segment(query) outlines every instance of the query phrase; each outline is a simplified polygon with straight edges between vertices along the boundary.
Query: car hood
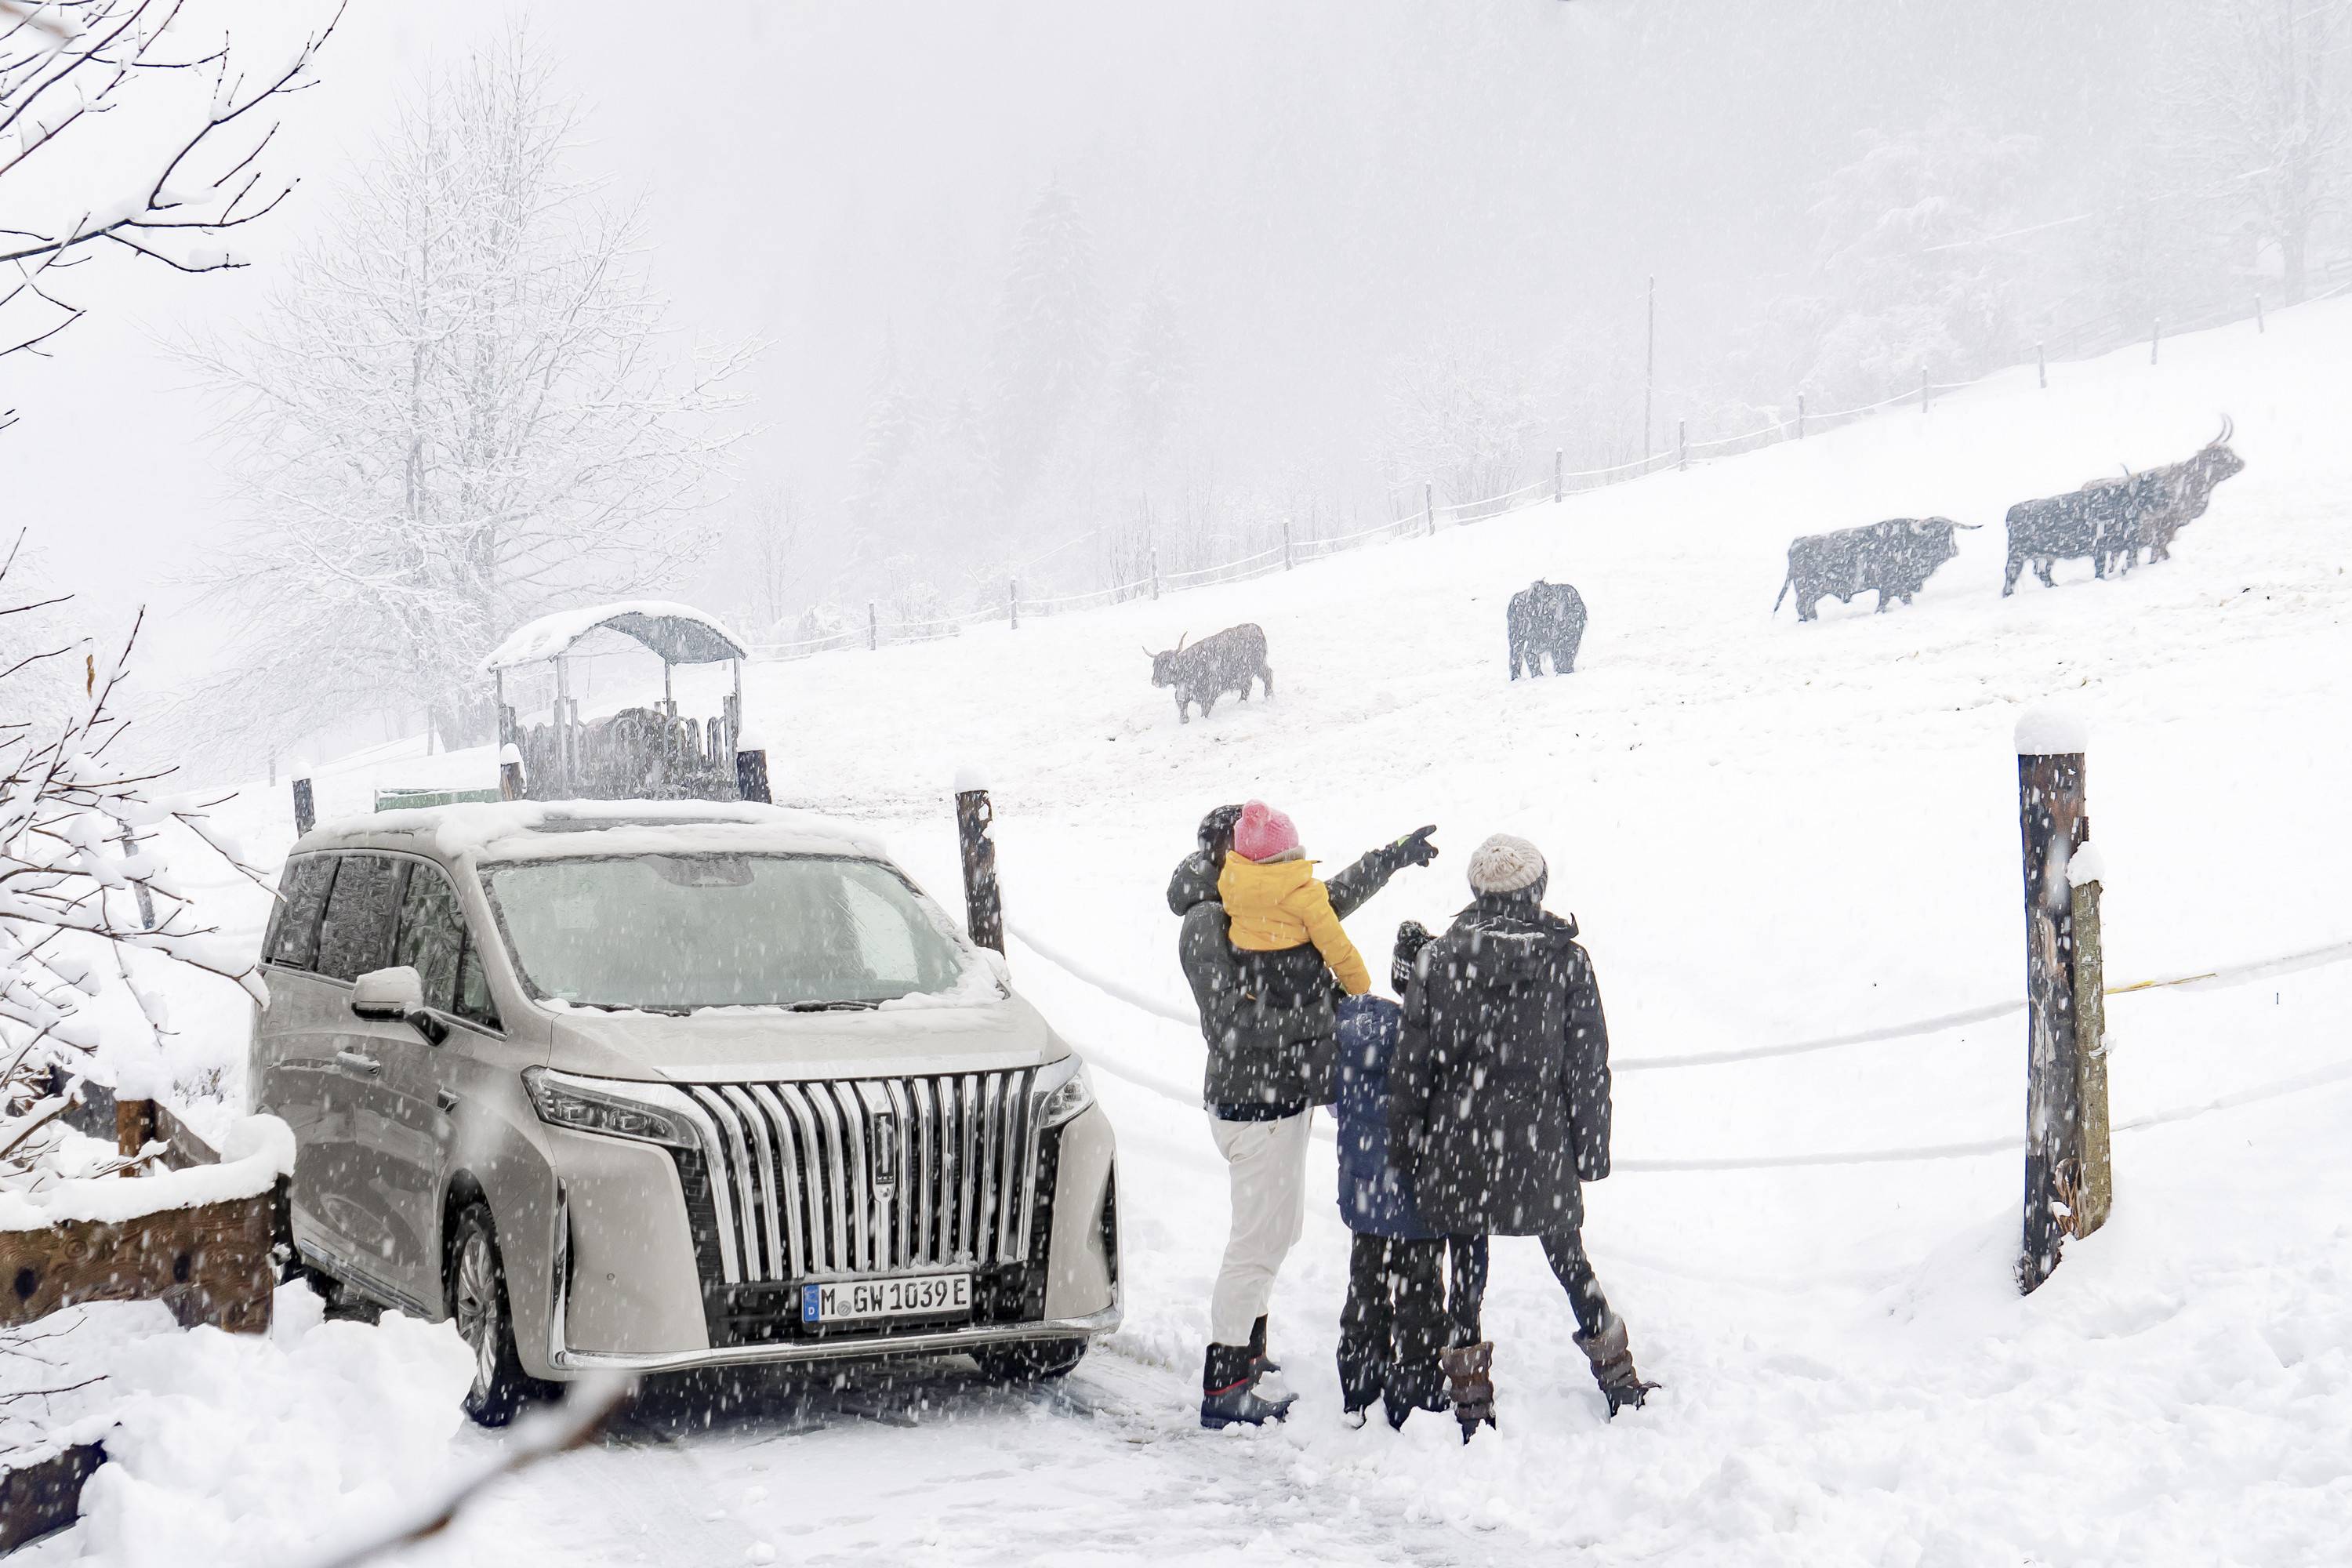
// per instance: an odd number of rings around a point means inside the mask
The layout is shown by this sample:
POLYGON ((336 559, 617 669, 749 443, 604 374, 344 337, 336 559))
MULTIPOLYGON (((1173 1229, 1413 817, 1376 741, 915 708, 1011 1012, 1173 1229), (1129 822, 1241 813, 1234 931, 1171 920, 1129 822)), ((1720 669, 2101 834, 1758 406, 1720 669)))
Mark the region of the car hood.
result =
POLYGON ((870 1012, 795 1013, 772 1008, 709 1008, 681 1016, 565 1007, 551 1011, 553 1038, 548 1065, 560 1070, 623 1079, 702 1083, 931 1075, 1040 1066, 1068 1054, 1068 1048, 1029 1005, 1016 997, 976 1003, 890 1005, 870 1012))

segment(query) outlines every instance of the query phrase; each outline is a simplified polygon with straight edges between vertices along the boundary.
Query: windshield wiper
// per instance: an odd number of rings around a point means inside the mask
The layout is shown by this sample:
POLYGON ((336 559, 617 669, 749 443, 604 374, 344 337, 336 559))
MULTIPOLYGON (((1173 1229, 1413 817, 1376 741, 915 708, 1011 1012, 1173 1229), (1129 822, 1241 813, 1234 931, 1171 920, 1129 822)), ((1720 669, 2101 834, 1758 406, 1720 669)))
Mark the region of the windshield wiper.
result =
POLYGON ((787 1005, 787 1010, 797 1012, 813 1012, 877 1009, 880 1004, 876 1000, 800 1000, 787 1005))

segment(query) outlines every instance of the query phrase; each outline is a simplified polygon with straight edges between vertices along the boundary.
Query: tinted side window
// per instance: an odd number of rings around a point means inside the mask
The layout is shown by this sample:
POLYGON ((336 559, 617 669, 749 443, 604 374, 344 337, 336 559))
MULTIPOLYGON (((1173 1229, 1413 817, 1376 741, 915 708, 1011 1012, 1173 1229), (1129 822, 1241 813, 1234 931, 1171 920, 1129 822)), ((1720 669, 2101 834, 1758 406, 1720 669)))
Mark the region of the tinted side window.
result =
POLYGON ((317 971, 323 975, 347 980, 388 965, 404 863, 382 855, 348 854, 342 856, 324 910, 318 946, 317 971))
POLYGON ((443 1011, 453 1011, 460 952, 466 929, 454 888, 436 867, 412 863, 406 894, 403 903, 392 963, 415 966, 420 975, 425 1005, 443 1011))
POLYGON ((265 954, 267 962, 293 968, 310 968, 316 958, 320 918, 334 869, 335 857, 314 854, 289 861, 281 876, 280 894, 265 954))
POLYGON ((458 976, 457 1004, 453 1011, 462 1017, 492 1029, 502 1029, 502 1023, 481 965, 480 955, 469 934, 465 943, 458 976))

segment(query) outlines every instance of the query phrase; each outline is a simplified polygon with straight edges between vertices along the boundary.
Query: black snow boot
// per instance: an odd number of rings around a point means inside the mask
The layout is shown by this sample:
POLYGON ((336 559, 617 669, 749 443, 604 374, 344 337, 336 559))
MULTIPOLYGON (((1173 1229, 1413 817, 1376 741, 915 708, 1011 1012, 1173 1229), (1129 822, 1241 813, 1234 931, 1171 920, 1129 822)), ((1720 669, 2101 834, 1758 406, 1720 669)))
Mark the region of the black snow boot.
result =
POLYGON ((1630 1352, 1628 1332, 1621 1318, 1612 1311, 1600 1329, 1589 1335, 1580 1332, 1573 1336, 1575 1343, 1586 1353, 1598 1384, 1607 1401, 1612 1420, 1622 1406, 1643 1407, 1647 1394, 1660 1385, 1641 1380, 1630 1352))
POLYGON ((1284 1419, 1296 1395, 1272 1400, 1260 1397, 1254 1386, 1255 1380, 1249 1346, 1212 1343, 1207 1348, 1200 1419, 1203 1427, 1219 1430, 1234 1424, 1255 1426, 1284 1419))
POLYGON ((1447 1393, 1466 1445, 1478 1425, 1496 1426, 1495 1390, 1491 1376, 1494 1348, 1492 1342, 1481 1342, 1474 1344, 1445 1349, 1439 1352, 1439 1361, 1446 1377, 1447 1393))
POLYGON ((1282 1370, 1280 1363, 1272 1361, 1267 1352, 1268 1321, 1266 1316, 1262 1315, 1254 1321, 1248 1347, 1253 1377, 1269 1373, 1279 1373, 1282 1370))

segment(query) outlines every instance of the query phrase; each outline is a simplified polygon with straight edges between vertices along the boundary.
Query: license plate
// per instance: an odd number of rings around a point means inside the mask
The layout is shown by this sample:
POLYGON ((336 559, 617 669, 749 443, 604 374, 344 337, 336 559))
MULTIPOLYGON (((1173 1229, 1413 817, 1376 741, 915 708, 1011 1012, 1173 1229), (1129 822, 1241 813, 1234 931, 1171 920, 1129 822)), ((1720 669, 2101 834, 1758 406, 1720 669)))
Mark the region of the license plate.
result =
POLYGON ((968 1271, 803 1285, 801 1299, 801 1321, 811 1325, 855 1321, 920 1316, 932 1317, 968 1315, 971 1307, 971 1276, 968 1271))

